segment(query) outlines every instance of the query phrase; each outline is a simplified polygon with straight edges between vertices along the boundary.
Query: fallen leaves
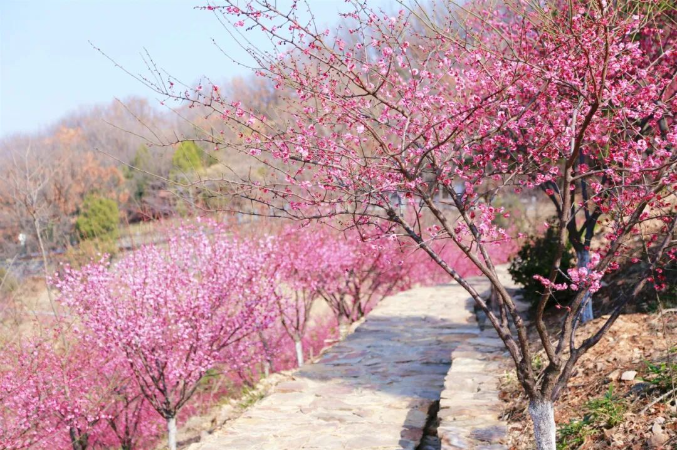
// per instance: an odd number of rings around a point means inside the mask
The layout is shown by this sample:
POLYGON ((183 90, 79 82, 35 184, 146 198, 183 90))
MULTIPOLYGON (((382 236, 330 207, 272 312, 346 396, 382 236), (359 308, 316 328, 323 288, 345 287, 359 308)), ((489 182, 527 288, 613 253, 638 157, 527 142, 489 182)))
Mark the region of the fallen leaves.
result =
MULTIPOLYGON (((676 314, 629 314, 620 316, 604 340, 583 356, 567 389, 557 403, 554 411, 557 424, 561 427, 575 421, 583 420, 586 403, 605 394, 611 384, 614 392, 629 406, 620 424, 610 428, 596 428, 592 434, 583 434, 580 447, 570 446, 584 450, 621 449, 642 450, 676 448, 676 409, 675 400, 668 396, 655 404, 650 404, 663 393, 649 381, 653 375, 648 370, 648 363, 675 362, 676 330, 676 314)), ((530 418, 525 412, 527 400, 514 376, 502 384, 501 398, 506 402, 504 417, 508 422, 510 448, 514 450, 525 450, 534 448, 530 418)), ((601 317, 582 326, 578 333, 578 337, 589 335, 600 326, 607 317, 601 317)))

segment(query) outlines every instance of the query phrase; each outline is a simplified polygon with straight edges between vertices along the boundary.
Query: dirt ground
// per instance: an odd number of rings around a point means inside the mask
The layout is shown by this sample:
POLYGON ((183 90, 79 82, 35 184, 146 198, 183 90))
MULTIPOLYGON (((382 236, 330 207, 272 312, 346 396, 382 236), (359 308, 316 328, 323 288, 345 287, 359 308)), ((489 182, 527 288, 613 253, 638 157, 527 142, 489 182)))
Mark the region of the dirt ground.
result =
MULTIPOLYGON (((667 449, 676 447, 676 311, 670 310, 663 313, 622 315, 598 344, 582 357, 568 387, 555 406, 555 417, 558 428, 558 450, 585 449, 667 449)), ((503 417, 509 422, 510 448, 515 450, 532 449, 534 445, 526 398, 518 384, 512 367, 507 367, 507 374, 503 383, 502 398, 507 402, 503 417)), ((608 316, 603 316, 578 329, 578 338, 589 335, 603 324, 608 316)), ((534 359, 533 365, 538 367, 545 363, 543 352, 534 359)), ((550 326, 555 327, 555 316, 550 326)))

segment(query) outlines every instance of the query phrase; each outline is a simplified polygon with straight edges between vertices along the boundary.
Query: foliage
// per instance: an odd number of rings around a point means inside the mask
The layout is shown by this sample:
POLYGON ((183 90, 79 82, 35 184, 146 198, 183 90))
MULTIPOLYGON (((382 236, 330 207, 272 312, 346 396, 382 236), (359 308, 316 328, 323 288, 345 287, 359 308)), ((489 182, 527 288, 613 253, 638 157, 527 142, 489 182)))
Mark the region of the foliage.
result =
MULTIPOLYGON (((554 220, 551 220, 543 236, 533 237, 525 242, 511 262, 509 269, 512 278, 515 282, 523 287, 523 295, 525 299, 534 305, 538 303, 545 288, 541 281, 535 277, 535 275, 545 279, 549 277, 554 258, 559 246, 559 241, 554 220)), ((571 252, 571 247, 568 243, 562 256, 558 274, 554 281, 555 285, 568 282, 567 271, 574 267, 574 259, 571 252)), ((567 290, 553 290, 551 294, 557 304, 567 304, 574 296, 574 292, 567 290)))
POLYGON ((88 343, 69 333, 63 323, 40 338, 23 339, 6 347, 0 355, 0 424, 0 447, 5 448, 28 448, 43 449, 68 448, 74 440, 80 445, 96 445, 106 437, 102 420, 107 415, 107 410, 113 406, 110 389, 112 380, 117 377, 114 369, 122 362, 113 357, 92 350, 88 343))
POLYGON ((571 420, 570 422, 558 428, 558 433, 557 450, 571 450, 579 448, 579 446, 583 444, 586 437, 594 433, 594 432, 588 425, 587 420, 571 420))
POLYGON ((84 199, 80 213, 76 221, 76 230, 80 238, 85 240, 89 239, 116 240, 119 234, 118 223, 119 225, 119 213, 117 204, 114 200, 94 194, 90 194, 84 199))
POLYGON ((213 221, 196 221, 167 232, 168 243, 144 246, 112 263, 106 256, 77 268, 66 265, 52 283, 59 289, 59 303, 67 307, 72 324, 60 322, 48 339, 6 346, 0 349, 0 399, 13 398, 0 409, 0 441, 5 447, 69 448, 71 432, 79 444, 146 449, 157 437, 162 419, 201 410, 207 402, 215 402, 214 393, 224 396, 245 390, 240 404, 250 404, 258 398, 247 391, 262 375, 262 362, 273 371, 289 369, 297 364, 295 340, 300 340, 304 357, 318 355, 325 345, 336 340, 338 316, 308 316, 312 303, 324 295, 333 295, 355 314, 366 314, 381 297, 417 282, 428 282, 428 278, 417 279, 412 253, 403 252, 396 241, 361 241, 326 227, 287 227, 273 236, 238 237, 233 231, 213 221))
POLYGON ((103 164, 98 155, 84 148, 80 129, 61 129, 52 137, 38 140, 34 147, 32 141, 16 143, 6 156, 6 160, 0 162, 0 236, 7 239, 0 250, 9 251, 12 256, 19 248, 10 249, 10 242, 16 242, 16 237, 20 232, 29 236, 26 244, 29 252, 39 251, 36 236, 40 233, 47 251, 67 245, 74 230, 74 218, 87 195, 93 192, 105 192, 111 196, 124 197, 119 188, 123 179, 117 168, 103 164))
POLYGON ((195 142, 187 141, 188 142, 183 142, 178 145, 172 157, 172 165, 174 173, 190 173, 202 169, 209 157, 205 153, 195 142))
POLYGON ((607 392, 601 397, 589 400, 585 405, 585 410, 587 413, 588 422, 606 428, 611 428, 619 424, 623 419, 623 415, 626 411, 627 407, 623 398, 619 397, 614 394, 614 386, 610 385, 607 392))
POLYGON ((288 225, 279 236, 280 241, 276 246, 274 262, 271 266, 274 272, 279 275, 280 284, 277 289, 277 302, 281 324, 289 337, 300 347, 297 359, 299 367, 304 362, 303 342, 310 319, 311 311, 316 300, 320 298, 321 283, 317 275, 319 261, 329 261, 328 254, 323 251, 329 241, 329 236, 320 229, 306 230, 288 225))
POLYGON ((110 271, 107 264, 92 264, 78 271, 67 269, 57 285, 62 293, 62 301, 80 313, 85 322, 100 339, 105 350, 125 349, 141 385, 146 386, 150 402, 163 414, 170 414, 185 401, 191 386, 199 380, 208 368, 220 361, 219 353, 251 332, 255 326, 266 326, 268 314, 264 308, 270 296, 267 281, 254 278, 264 265, 265 244, 246 244, 226 237, 223 229, 216 227, 207 230, 205 226, 185 226, 171 236, 167 247, 145 246, 122 259, 110 271), (174 387, 168 391, 158 391, 151 379, 163 380, 164 385, 174 387), (163 316, 154 316, 153 312, 162 305, 163 316), (156 366, 154 361, 163 361, 163 367, 156 366))
MULTIPOLYGON (((443 269, 424 252, 416 251, 406 259, 406 272, 413 282, 428 285, 448 283, 450 279, 449 274, 443 269)), ((482 273, 470 258, 457 246, 452 242, 442 240, 432 244, 434 251, 462 277, 480 276, 482 273)), ((519 240, 509 240, 500 242, 487 246, 486 251, 495 264, 506 264, 517 253, 519 240)))
POLYGON ((544 361, 541 354, 535 354, 533 358, 531 363, 534 370, 538 371, 542 369, 544 366, 544 361))
POLYGON ((622 422, 624 413, 626 412, 627 406, 624 400, 614 394, 614 388, 611 384, 607 391, 603 396, 589 400, 584 407, 584 417, 580 420, 570 420, 570 422, 559 427, 558 432, 558 439, 557 446, 558 450, 569 450, 579 448, 580 445, 584 443, 586 437, 597 433, 602 429, 608 429, 617 425, 622 422))
MULTIPOLYGON (((496 2, 477 0, 457 9, 432 3, 433 14, 405 7, 391 16, 357 1, 335 34, 306 20, 296 3, 281 12, 274 1, 242 2, 226 0, 224 4, 204 7, 234 26, 245 47, 262 39, 245 37, 244 29, 278 45, 270 52, 250 47, 259 75, 278 93, 276 109, 225 98, 218 86, 181 87, 162 82, 155 90, 166 99, 183 100, 202 114, 224 122, 223 127, 201 127, 202 139, 217 147, 228 141, 228 150, 267 168, 254 180, 249 165, 224 175, 222 184, 199 180, 194 184, 233 199, 232 206, 254 214, 283 216, 301 221, 339 219, 341 228, 354 232, 352 241, 371 242, 373 251, 354 253, 331 241, 328 252, 358 260, 345 266, 343 257, 330 262, 322 278, 328 300, 343 317, 354 317, 370 309, 361 292, 373 290, 378 299, 390 283, 373 282, 369 267, 384 264, 387 280, 399 271, 380 250, 407 238, 451 279, 463 284, 501 337, 516 367, 517 377, 531 399, 557 400, 580 357, 604 335, 601 331, 573 347, 578 312, 585 298, 599 288, 603 273, 614 273, 630 256, 629 239, 647 239, 649 268, 639 272, 619 301, 619 308, 650 282, 663 255, 675 260, 676 112, 675 80, 676 44, 674 16, 649 7, 634 15, 638 2, 496 2), (490 200, 504 192, 522 193, 542 191, 557 211, 558 248, 565 251, 567 242, 591 252, 591 259, 567 271, 567 281, 557 282, 557 271, 538 277, 544 289, 575 292, 557 334, 553 336, 543 324, 544 296, 534 320, 546 358, 541 372, 535 371, 527 329, 497 271, 490 249, 515 240, 505 225, 511 213, 490 200), (484 274, 497 292, 501 315, 489 310, 482 297, 455 267, 484 274), (349 273, 348 283, 337 276, 349 273)), ((145 396, 164 417, 175 413, 181 398, 162 398, 143 371, 187 389, 218 359, 243 365, 262 353, 260 339, 244 340, 219 352, 199 351, 184 364, 182 340, 194 339, 193 318, 215 336, 214 323, 226 308, 213 297, 233 301, 223 285, 210 284, 213 267, 222 277, 234 274, 221 253, 206 261, 199 249, 215 247, 194 245, 173 264, 160 248, 145 249, 109 273, 103 263, 70 275, 73 308, 108 352, 127 350, 139 385, 149 385, 145 396), (187 290, 200 295, 192 301, 178 294, 187 290), (192 275, 208 280, 203 292, 192 275), (134 277, 147 273, 148 285, 134 277), (156 368, 167 366, 168 374, 157 373, 156 368), (154 312, 160 308, 168 313, 159 318, 154 312), (142 303, 140 293, 152 299, 142 303), (146 358, 155 363, 142 367, 146 358)), ((193 147, 176 160, 174 175, 201 169, 193 147)), ((591 406, 606 424, 615 417, 614 398, 591 406)), ((144 78, 149 86, 166 76, 160 73, 144 78)), ((612 313, 602 331, 617 319, 612 313)))
POLYGON ((148 190, 148 186, 150 182, 150 175, 146 173, 153 170, 151 162, 152 157, 147 146, 141 145, 130 162, 130 166, 124 166, 123 173, 131 187, 131 197, 137 201, 142 201, 148 190))
POLYGON ((643 380, 651 384, 662 393, 668 392, 676 387, 676 377, 677 365, 675 361, 668 363, 664 361, 657 363, 653 363, 645 360, 645 363, 648 374, 642 378, 643 380))
POLYGON ((150 165, 151 161, 151 157, 149 149, 146 145, 141 145, 137 150, 132 158, 129 163, 129 166, 124 166, 123 173, 126 179, 132 179, 136 173, 138 173, 137 169, 144 171, 151 169, 150 165))

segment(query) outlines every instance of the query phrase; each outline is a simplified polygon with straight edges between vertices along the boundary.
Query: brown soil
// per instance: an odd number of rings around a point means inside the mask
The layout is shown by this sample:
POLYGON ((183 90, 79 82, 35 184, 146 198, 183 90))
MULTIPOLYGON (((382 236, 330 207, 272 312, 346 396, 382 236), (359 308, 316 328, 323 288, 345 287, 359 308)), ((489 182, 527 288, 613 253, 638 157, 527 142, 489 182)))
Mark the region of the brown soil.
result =
MULTIPOLYGON (((676 448, 676 399, 675 395, 676 377, 676 310, 658 314, 630 314, 621 316, 598 344, 582 357, 567 388, 555 406, 555 416, 559 431, 559 450, 620 448, 627 449, 662 449, 676 448), (612 397, 614 406, 620 408, 618 415, 620 423, 612 425, 603 418, 591 416, 591 400, 604 399, 607 392, 612 397), (589 421, 584 431, 563 437, 563 430, 574 421, 589 421), (657 366, 662 363, 667 365, 663 386, 657 387, 658 377, 650 371, 649 364, 657 366), (637 374, 632 381, 620 381, 621 373, 635 370, 637 374), (671 393, 650 407, 651 403, 667 392, 671 393)), ((511 449, 519 450, 535 448, 527 408, 527 400, 516 380, 513 368, 507 367, 507 375, 502 387, 501 397, 506 401, 504 416, 509 423, 509 443, 511 449)), ((607 317, 603 316, 578 329, 578 337, 588 336, 602 325, 607 317)), ((545 358, 542 352, 534 362, 538 366, 545 358)), ((557 318, 553 316, 551 326, 555 328, 557 318)))

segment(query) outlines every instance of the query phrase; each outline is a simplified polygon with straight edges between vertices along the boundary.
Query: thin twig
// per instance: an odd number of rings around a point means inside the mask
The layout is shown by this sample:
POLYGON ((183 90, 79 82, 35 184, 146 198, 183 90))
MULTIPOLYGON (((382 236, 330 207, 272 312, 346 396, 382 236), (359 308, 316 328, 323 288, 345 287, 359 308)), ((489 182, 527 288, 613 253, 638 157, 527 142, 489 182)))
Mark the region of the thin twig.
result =
POLYGON ((640 414, 644 414, 650 408, 668 396, 672 394, 676 393, 677 388, 674 388, 654 400, 641 411, 640 414))

